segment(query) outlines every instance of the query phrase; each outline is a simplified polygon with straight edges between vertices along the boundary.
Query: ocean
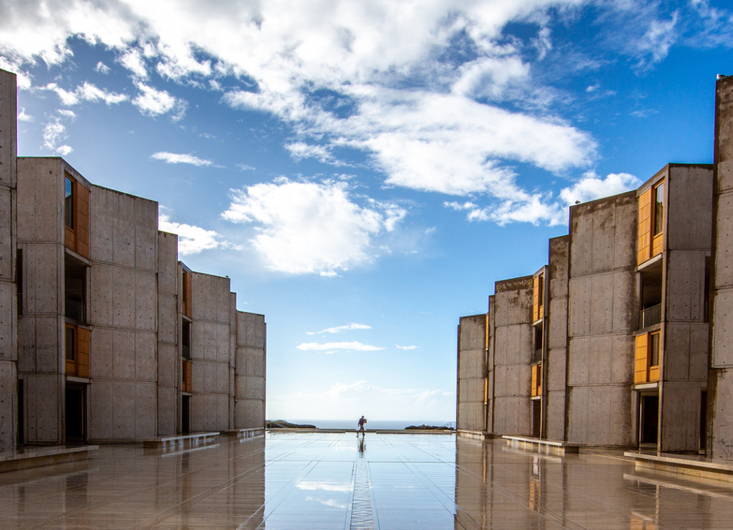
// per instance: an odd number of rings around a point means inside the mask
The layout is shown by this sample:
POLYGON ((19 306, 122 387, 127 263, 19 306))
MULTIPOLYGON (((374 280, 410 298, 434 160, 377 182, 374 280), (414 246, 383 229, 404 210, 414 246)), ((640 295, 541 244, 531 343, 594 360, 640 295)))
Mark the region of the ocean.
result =
MULTIPOLYGON (((455 421, 412 420, 370 420, 367 416, 367 429, 379 429, 400 430, 412 425, 419 426, 423 424, 433 426, 444 426, 455 427, 455 421)), ((358 418, 351 420, 324 420, 302 419, 286 419, 286 421, 293 423, 314 425, 318 428, 325 429, 337 429, 356 430, 358 427, 358 418)))

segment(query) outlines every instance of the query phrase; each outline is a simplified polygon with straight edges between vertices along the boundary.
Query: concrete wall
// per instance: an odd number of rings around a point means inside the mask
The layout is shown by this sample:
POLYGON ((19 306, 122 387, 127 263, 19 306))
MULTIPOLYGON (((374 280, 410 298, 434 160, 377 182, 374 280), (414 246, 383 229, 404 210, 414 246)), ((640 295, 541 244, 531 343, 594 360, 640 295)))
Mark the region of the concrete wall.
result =
POLYGON ((0 451, 14 448, 17 440, 17 342, 16 287, 15 283, 16 273, 15 253, 16 247, 16 225, 15 221, 16 201, 16 171, 17 141, 16 118, 17 114, 16 91, 16 76, 0 69, 0 451))
POLYGON ((236 357, 236 389, 235 428, 263 428, 265 423, 266 403, 266 325, 264 315, 241 312, 237 312, 236 357))
POLYGON ((532 349, 532 308, 533 280, 532 275, 498 282, 495 283, 494 308, 494 328, 490 331, 494 338, 491 361, 494 373, 493 398, 493 433, 505 435, 531 435, 531 409, 530 394, 532 349))
POLYGON ((63 294, 64 272, 63 221, 63 194, 64 162, 59 158, 18 158, 17 162, 18 180, 17 194, 18 208, 18 233, 17 248, 23 252, 23 267, 22 312, 18 317, 18 373, 24 384, 24 407, 25 441, 29 443, 63 443, 63 408, 64 384, 63 371, 64 303, 63 294))
POLYGON ((711 255, 712 235, 713 166, 668 165, 667 212, 665 265, 664 322, 663 341, 664 347, 661 390, 660 395, 661 416, 660 420, 661 432, 659 447, 661 451, 697 451, 699 447, 701 402, 702 391, 707 388, 709 324, 705 321, 706 261, 711 255))
POLYGON ((547 401, 545 408, 546 414, 546 438, 553 440, 565 440, 567 364, 568 316, 569 253, 570 237, 564 236, 550 239, 549 244, 548 277, 548 291, 549 305, 545 317, 545 324, 548 328, 547 337, 547 362, 544 394, 547 401))
POLYGON ((709 424, 708 455, 714 457, 733 458, 733 275, 731 271, 733 267, 733 78, 723 78, 716 85, 715 154, 714 184, 713 275, 713 284, 712 288, 714 317, 711 334, 712 349, 710 360, 708 411, 709 424))
POLYGON ((179 294, 180 275, 178 271, 178 237, 174 234, 158 232, 158 275, 157 279, 158 299, 157 370, 157 414, 158 420, 157 431, 159 436, 177 434, 178 417, 180 371, 179 348, 180 341, 179 294))
POLYGON ((570 253, 568 310, 567 441, 594 445, 631 446, 633 442, 631 391, 633 380, 634 352, 634 331, 638 319, 635 270, 636 260, 637 208, 636 191, 571 207, 570 212, 570 253))
POLYGON ((458 361, 457 372, 458 376, 457 399, 457 430, 486 431, 486 405, 484 401, 484 395, 487 372, 486 334, 487 314, 482 314, 471 316, 461 317, 458 329, 458 361))
POLYGON ((193 272, 192 277, 192 341, 191 350, 192 370, 191 431, 212 431, 229 429, 230 407, 229 397, 230 375, 230 331, 231 319, 230 280, 226 278, 193 272))
POLYGON ((89 441, 139 440, 156 436, 158 425, 157 357, 158 337, 158 208, 156 202, 93 185, 90 197, 90 250, 91 262, 89 286, 90 322, 92 326, 90 353, 89 418, 89 441))

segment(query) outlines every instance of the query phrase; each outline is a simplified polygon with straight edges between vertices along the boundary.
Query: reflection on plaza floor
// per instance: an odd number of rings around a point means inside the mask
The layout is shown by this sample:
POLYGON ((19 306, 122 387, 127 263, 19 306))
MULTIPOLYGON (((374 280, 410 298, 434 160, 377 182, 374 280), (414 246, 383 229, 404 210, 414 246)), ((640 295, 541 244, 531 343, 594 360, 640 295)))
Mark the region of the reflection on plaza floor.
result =
POLYGON ((684 480, 673 476, 639 471, 618 452, 601 452, 561 457, 540 456, 512 450, 497 441, 483 443, 447 435, 383 435, 371 433, 354 439, 354 433, 328 434, 269 433, 266 438, 239 440, 221 437, 215 445, 169 453, 130 445, 104 446, 87 461, 0 474, 0 528, 123 528, 342 529, 432 529, 451 530, 488 528, 573 529, 584 528, 646 530, 669 528, 730 528, 733 514, 733 487, 722 483, 684 480))

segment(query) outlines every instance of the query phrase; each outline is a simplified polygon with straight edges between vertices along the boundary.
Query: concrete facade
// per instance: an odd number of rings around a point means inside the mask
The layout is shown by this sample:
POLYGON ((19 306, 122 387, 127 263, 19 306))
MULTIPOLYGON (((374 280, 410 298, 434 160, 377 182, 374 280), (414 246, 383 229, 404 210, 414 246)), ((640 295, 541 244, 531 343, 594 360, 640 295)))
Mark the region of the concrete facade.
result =
POLYGON ((487 418, 486 411, 488 404, 487 400, 488 392, 488 377, 487 325, 488 319, 486 314, 471 316, 461 317, 458 329, 458 362, 457 371, 459 375, 457 393, 458 397, 457 418, 458 429, 469 431, 485 431, 487 418))
POLYGON ((570 209, 570 258, 568 298, 567 389, 566 395, 567 425, 566 441, 596 445, 632 445, 633 435, 629 412, 631 408, 631 386, 633 382, 634 345, 633 338, 636 295, 634 269, 637 205, 635 191, 575 206, 570 209))
POLYGON ((158 230, 158 202, 93 185, 61 158, 17 158, 15 150, 15 75, 0 71, 0 451, 26 444, 61 444, 75 442, 127 442, 188 432, 265 427, 266 330, 264 316, 236 311, 236 294, 231 292, 229 278, 194 272, 178 260, 178 236, 158 230))
POLYGON ((716 109, 714 163, 713 238, 713 265, 711 294, 713 311, 709 365, 707 403, 708 428, 707 445, 708 453, 714 456, 729 459, 733 458, 733 276, 731 272, 733 266, 733 78, 719 79, 716 86, 716 109))
MULTIPOLYGON (((570 207, 569 235, 549 240, 548 264, 530 277, 496 282, 486 315, 488 326, 488 366, 482 371, 458 369, 458 417, 470 395, 462 391, 473 378, 486 377, 486 435, 516 435, 595 446, 644 447, 660 451, 695 453, 705 450, 709 456, 733 458, 733 429, 729 399, 733 392, 733 356, 725 353, 730 349, 728 298, 733 299, 733 284, 729 272, 733 258, 728 230, 733 201, 733 178, 729 178, 726 163, 732 154, 733 82, 725 79, 718 83, 715 164, 669 164, 634 191, 570 207), (506 318, 510 307, 514 318, 506 318)), ((459 359, 467 353, 459 337, 459 359)), ((469 429, 459 420, 458 431, 469 429)))
POLYGON ((17 127, 16 80, 13 74, 0 70, 0 451, 14 447, 17 436, 15 418, 17 414, 17 370, 16 269, 16 187, 17 127))
POLYGON ((489 363, 491 367, 493 392, 489 400, 493 422, 490 426, 494 434, 504 434, 531 435, 530 366, 532 359, 532 277, 522 277, 495 283, 495 294, 490 302, 493 306, 493 325, 490 331, 489 363))

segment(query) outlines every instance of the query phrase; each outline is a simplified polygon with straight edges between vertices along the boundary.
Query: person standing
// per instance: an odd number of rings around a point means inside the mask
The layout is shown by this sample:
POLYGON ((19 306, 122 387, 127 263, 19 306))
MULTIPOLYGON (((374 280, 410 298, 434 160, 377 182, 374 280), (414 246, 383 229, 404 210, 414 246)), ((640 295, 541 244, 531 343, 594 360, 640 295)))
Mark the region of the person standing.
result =
POLYGON ((358 428, 357 437, 359 433, 364 434, 365 434, 365 425, 367 422, 366 418, 362 415, 358 422, 359 430, 358 428))

